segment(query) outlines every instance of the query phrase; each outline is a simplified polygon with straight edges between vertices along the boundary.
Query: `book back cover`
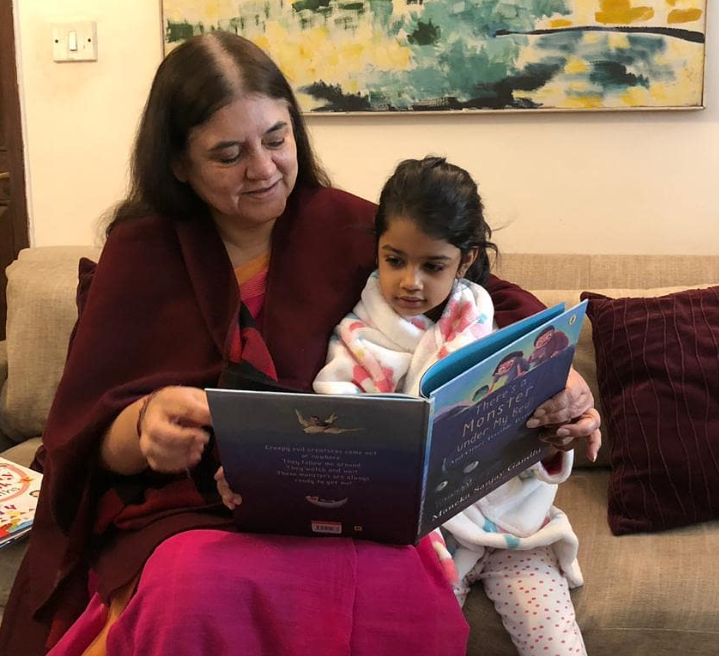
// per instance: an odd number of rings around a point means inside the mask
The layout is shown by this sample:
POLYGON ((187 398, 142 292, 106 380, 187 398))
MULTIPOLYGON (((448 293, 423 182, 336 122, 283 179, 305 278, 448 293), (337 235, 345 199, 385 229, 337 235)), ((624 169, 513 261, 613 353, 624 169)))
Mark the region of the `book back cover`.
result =
POLYGON ((254 532, 320 536, 343 536, 401 544, 415 543, 418 532, 423 465, 429 408, 429 401, 406 396, 331 396, 226 390, 207 390, 222 462, 231 488, 242 495, 243 502, 236 510, 236 520, 242 529, 254 532))

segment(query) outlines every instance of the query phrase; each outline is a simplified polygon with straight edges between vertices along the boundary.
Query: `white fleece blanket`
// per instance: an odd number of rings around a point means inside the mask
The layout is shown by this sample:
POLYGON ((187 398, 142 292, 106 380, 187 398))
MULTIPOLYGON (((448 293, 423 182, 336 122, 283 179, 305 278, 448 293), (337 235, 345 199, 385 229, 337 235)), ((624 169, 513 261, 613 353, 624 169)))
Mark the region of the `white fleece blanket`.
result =
POLYGON ((319 372, 313 384, 315 392, 327 394, 377 393, 402 392, 418 396, 420 379, 430 365, 454 351, 489 334, 493 325, 493 305, 489 294, 480 286, 463 279, 456 283, 439 321, 435 323, 423 315, 404 319, 382 297, 376 270, 370 277, 355 308, 337 327, 329 344, 327 365, 319 372))

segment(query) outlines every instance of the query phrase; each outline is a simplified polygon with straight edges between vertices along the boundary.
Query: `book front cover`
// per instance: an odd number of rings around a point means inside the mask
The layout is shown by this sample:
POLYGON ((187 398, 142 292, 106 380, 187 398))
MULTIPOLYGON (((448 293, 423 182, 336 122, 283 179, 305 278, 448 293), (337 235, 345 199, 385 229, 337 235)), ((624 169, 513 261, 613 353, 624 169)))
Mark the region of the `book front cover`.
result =
POLYGON ((564 388, 582 323, 586 304, 580 304, 509 345, 434 392, 436 412, 433 421, 428 480, 422 515, 422 535, 439 525, 472 503, 537 462, 549 452, 549 447, 538 439, 539 430, 526 428, 525 423, 540 404, 564 388))
POLYGON ((342 536, 402 544, 414 543, 417 534, 428 404, 426 400, 405 397, 331 396, 223 390, 207 390, 221 457, 230 487, 243 496, 243 502, 236 510, 236 520, 242 529, 255 532, 321 536, 342 536))

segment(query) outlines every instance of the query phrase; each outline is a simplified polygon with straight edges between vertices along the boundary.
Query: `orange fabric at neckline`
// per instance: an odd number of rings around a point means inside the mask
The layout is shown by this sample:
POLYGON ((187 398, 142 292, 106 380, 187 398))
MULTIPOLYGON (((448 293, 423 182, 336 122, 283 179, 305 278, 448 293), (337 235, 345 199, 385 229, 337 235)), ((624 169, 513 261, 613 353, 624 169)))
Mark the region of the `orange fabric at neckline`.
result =
POLYGON ((270 253, 267 252, 242 264, 234 269, 235 276, 239 285, 241 286, 263 271, 268 270, 270 259, 270 253))

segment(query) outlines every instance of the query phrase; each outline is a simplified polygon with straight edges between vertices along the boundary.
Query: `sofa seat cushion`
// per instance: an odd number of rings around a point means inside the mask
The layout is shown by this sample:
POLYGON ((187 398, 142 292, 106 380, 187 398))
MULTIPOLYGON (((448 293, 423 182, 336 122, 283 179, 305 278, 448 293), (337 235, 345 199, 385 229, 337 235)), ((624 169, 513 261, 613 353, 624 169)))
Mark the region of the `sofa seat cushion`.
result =
MULTIPOLYGON (((719 522, 715 521, 656 534, 639 534, 616 537, 610 532, 607 522, 606 500, 609 481, 609 470, 576 470, 567 482, 560 485, 556 505, 567 513, 580 539, 579 558, 586 585, 573 591, 572 596, 588 652, 592 656, 676 656, 681 653, 696 656, 716 656, 719 640, 719 522)), ((470 594, 464 607, 472 628, 467 656, 516 656, 516 652, 493 608, 479 585, 470 594)))

